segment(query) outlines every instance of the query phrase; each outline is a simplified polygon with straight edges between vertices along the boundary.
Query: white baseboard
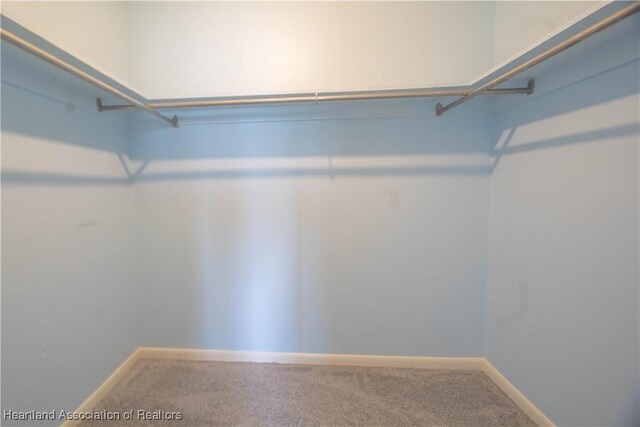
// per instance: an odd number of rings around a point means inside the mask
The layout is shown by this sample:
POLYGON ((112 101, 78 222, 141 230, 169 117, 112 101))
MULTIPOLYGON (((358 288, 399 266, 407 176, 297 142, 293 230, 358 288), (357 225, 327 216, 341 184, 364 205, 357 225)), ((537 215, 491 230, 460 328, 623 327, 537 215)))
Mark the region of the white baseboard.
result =
MULTIPOLYGON (((140 357, 140 349, 138 348, 100 385, 74 412, 84 412, 91 411, 98 403, 125 375, 140 357)), ((61 427, 75 427, 82 421, 78 420, 66 420, 61 425, 61 427)))
POLYGON ((140 358, 212 361, 273 363, 295 364, 332 365, 374 367, 393 367, 439 369, 458 369, 483 370, 483 357, 441 357, 383 356, 336 354, 294 353, 212 350, 196 349, 158 348, 139 347, 140 358))
POLYGON ((493 366, 487 359, 483 358, 483 370, 488 377, 506 394, 539 426, 553 427, 554 423, 530 401, 493 366))
MULTIPOLYGON (((183 360, 268 363, 325 365, 344 366, 381 367, 439 369, 483 370, 496 384, 506 394, 539 426, 553 426, 554 424, 489 362, 484 357, 456 357, 386 356, 331 354, 295 353, 236 351, 196 349, 172 348, 139 347, 106 380, 77 408, 76 412, 90 411, 116 384, 139 359, 166 359, 183 360)), ((65 421, 61 427, 75 427, 79 421, 65 421)))

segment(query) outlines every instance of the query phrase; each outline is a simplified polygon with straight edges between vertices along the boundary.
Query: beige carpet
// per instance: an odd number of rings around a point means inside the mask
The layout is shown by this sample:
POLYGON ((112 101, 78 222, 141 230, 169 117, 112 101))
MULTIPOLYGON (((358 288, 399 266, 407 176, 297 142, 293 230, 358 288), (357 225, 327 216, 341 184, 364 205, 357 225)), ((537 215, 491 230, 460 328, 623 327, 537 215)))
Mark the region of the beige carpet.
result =
POLYGON ((81 426, 158 425, 191 427, 229 425, 296 426, 316 425, 329 426, 361 425, 366 426, 535 426, 532 421, 481 371, 351 367, 160 360, 143 359, 137 362, 130 371, 99 404, 95 411, 178 411, 182 413, 181 421, 137 421, 137 412, 133 421, 84 421, 81 426))

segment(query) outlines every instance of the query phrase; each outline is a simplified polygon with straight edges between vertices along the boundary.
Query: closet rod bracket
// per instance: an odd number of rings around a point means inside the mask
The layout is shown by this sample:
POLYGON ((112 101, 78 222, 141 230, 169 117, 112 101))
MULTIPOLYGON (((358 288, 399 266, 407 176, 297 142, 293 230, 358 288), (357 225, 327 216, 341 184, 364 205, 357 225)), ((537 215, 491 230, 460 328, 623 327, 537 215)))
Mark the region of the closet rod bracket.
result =
MULTIPOLYGON (((526 88, 521 89, 520 93, 524 94, 529 95, 533 94, 535 90, 535 79, 532 79, 528 80, 526 88)), ((443 115, 443 114, 446 110, 442 103, 438 102, 435 107, 436 109, 436 115, 439 116, 443 115)), ((493 89, 494 92, 499 93, 498 90, 499 91, 503 90, 503 89, 493 89)), ((510 90, 508 89, 504 89, 506 91, 510 90)))
POLYGON ((535 79, 530 79, 527 84, 527 90, 526 95, 530 95, 534 93, 535 87, 535 79))
MULTIPOLYGON (((177 127, 177 120, 174 118, 170 118, 150 107, 145 103, 115 87, 111 83, 107 82, 85 70, 81 69, 65 60, 3 28, 0 28, 1 39, 46 62, 88 83, 125 101, 126 101, 166 122, 170 123, 172 126, 177 127)), ((100 102, 97 107, 104 109, 100 102)))
MULTIPOLYGON (((100 97, 96 99, 97 110, 98 112, 102 112, 107 111, 110 109, 104 105, 100 97)), ((170 123, 172 127, 177 128, 179 127, 179 119, 177 115, 173 115, 169 120, 169 124, 170 123)))

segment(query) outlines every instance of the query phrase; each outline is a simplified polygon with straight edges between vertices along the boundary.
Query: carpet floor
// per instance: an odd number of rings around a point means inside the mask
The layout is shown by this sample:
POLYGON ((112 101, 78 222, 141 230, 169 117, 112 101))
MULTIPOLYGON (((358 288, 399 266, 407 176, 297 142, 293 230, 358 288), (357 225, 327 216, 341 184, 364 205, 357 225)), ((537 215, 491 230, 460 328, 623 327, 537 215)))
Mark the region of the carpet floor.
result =
POLYGON ((532 420, 481 371, 298 365, 142 359, 138 361, 121 381, 103 398, 94 411, 115 411, 121 413, 134 410, 133 420, 107 421, 84 421, 81 426, 161 425, 198 427, 203 426, 253 425, 270 426, 417 426, 535 426, 532 420), (175 410, 182 414, 181 420, 138 420, 137 410, 144 410, 159 416, 175 410))

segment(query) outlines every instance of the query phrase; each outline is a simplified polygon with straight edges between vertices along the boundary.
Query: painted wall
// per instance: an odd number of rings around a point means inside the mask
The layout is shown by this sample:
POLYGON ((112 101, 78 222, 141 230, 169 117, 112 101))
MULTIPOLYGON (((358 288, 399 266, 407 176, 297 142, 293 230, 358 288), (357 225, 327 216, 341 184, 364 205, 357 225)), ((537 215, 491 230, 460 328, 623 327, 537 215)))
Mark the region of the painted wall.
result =
POLYGON ((149 98, 170 98, 302 92, 379 89, 464 84, 491 65, 494 8, 492 2, 191 2, 166 1, 134 2, 41 2, 3 1, 3 14, 149 98))
POLYGON ((8 56, 3 44, 2 69, 2 339, 2 410, 73 410, 129 356, 139 342, 134 254, 133 247, 131 186, 118 156, 126 155, 127 137, 126 123, 116 115, 100 115, 95 110, 95 98, 70 91, 49 75, 42 74, 8 56))
POLYGON ((499 64, 517 54, 548 37, 574 20, 579 16, 594 10, 608 2, 605 1, 495 1, 494 21, 493 64, 499 64))
POLYGON ((323 91, 358 90, 429 86, 435 84, 463 84, 490 66, 493 31, 493 4, 489 2, 147 2, 131 2, 129 6, 130 26, 130 53, 132 60, 133 81, 150 98, 169 98, 323 91))
POLYGON ((264 94, 275 93, 383 89, 466 84, 490 68, 545 38, 577 17, 605 3, 601 1, 507 2, 197 2, 156 1, 142 2, 40 2, 6 1, 2 3, 2 13, 149 98, 173 98, 264 94))
POLYGON ((134 186, 138 259, 142 305, 142 344, 149 346, 330 353, 449 356, 483 355, 484 284, 487 243, 489 122, 482 116, 453 114, 443 121, 433 116, 433 102, 415 101, 338 104, 249 110, 239 109, 194 112, 195 116, 183 116, 180 130, 163 128, 154 123, 134 125, 131 136, 132 156, 142 170, 134 186))
POLYGON ((499 370, 559 425, 631 425, 639 423, 638 408, 638 41, 637 34, 537 76, 536 96, 495 100, 500 112, 493 118, 480 114, 495 101, 478 99, 440 118, 433 117, 433 101, 416 100, 182 112, 183 126, 176 131, 136 117, 129 131, 120 116, 95 114, 94 98, 73 93, 3 57, 2 148, 3 255, 2 284, 2 373, 3 409, 74 408, 138 345, 251 350, 446 356, 486 355, 499 370), (126 154, 129 137, 133 188, 118 154, 126 154), (489 145, 496 143, 493 174, 489 180, 489 145), (489 238, 491 242, 488 274, 485 260, 489 238))
POLYGON ((538 77, 536 96, 518 105, 511 102, 497 117, 497 138, 491 186, 490 254, 487 293, 486 353, 489 360, 518 388, 558 425, 640 425, 639 406, 639 238, 639 86, 638 31, 538 77))
POLYGON ((108 1, 83 2, 79 1, 2 1, 1 6, 2 14, 89 64, 103 73, 133 89, 137 89, 130 72, 130 62, 127 47, 129 40, 129 23, 126 2, 108 1))

